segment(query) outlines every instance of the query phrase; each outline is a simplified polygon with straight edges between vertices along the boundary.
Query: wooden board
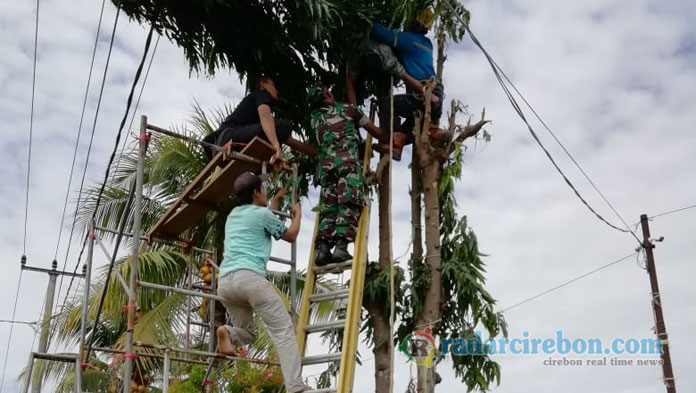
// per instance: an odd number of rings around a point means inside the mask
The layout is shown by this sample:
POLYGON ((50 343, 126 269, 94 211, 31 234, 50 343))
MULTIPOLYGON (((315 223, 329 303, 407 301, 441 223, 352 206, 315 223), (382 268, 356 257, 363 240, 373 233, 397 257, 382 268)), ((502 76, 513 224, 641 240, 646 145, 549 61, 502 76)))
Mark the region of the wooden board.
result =
MULTIPOLYGON (((228 199, 232 193, 232 186, 236 178, 243 173, 249 171, 260 173, 262 167, 258 164, 239 160, 235 160, 232 165, 227 165, 217 176, 215 180, 205 185, 202 189, 193 199, 196 202, 206 205, 218 205, 228 199)), ((274 150, 270 144, 256 137, 250 144, 246 146, 242 153, 267 162, 274 154, 274 150)))
POLYGON ((148 231, 147 236, 151 237, 156 234, 161 235, 162 229, 172 216, 183 208, 185 204, 185 200, 191 196, 203 182, 205 180, 213 173, 217 166, 223 164, 223 154, 217 154, 196 177, 187 187, 181 195, 160 218, 154 226, 148 231))
MULTIPOLYGON (((150 230, 147 235, 152 238, 178 239, 182 233, 193 226, 208 212, 215 209, 232 195, 232 186, 236 178, 242 173, 249 171, 259 173, 262 165, 242 160, 231 160, 223 164, 222 171, 214 172, 215 168, 222 162, 223 153, 219 153, 193 181, 176 201, 150 230), (215 176, 210 182, 204 183, 211 175, 215 176)), ((252 140, 241 152, 246 155, 262 161, 267 161, 273 156, 274 150, 269 143, 257 137, 252 140)))

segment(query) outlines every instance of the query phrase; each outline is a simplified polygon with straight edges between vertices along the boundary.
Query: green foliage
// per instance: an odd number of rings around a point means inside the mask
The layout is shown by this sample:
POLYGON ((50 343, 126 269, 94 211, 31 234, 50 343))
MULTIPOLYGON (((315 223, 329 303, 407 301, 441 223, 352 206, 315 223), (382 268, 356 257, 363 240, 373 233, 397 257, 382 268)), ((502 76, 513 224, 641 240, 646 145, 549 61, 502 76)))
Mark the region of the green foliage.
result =
POLYGON ((283 378, 279 367, 274 367, 262 366, 250 363, 239 363, 236 370, 232 369, 228 370, 224 373, 223 377, 227 382, 226 392, 231 393, 277 393, 283 385, 283 378))
MULTIPOLYGON (((440 181, 439 196, 440 209, 443 299, 442 318, 439 331, 440 338, 474 338, 474 331, 483 329, 492 338, 502 335, 507 337, 507 326, 503 315, 495 310, 496 301, 485 288, 485 265, 482 259, 485 255, 479 251, 476 235, 468 226, 466 217, 459 217, 456 212, 456 201, 454 195, 454 180, 460 179, 462 167, 462 145, 458 144, 451 159, 444 165, 440 181)), ((500 383, 500 366, 487 355, 468 355, 452 357, 455 374, 466 384, 468 391, 476 390, 487 391, 492 383, 500 383)))
POLYGON ((169 388, 170 393, 203 393, 205 390, 203 386, 206 370, 205 366, 201 365, 196 365, 190 368, 188 378, 181 380, 172 381, 172 382, 169 388))
MULTIPOLYGON (((371 262, 367 264, 365 276, 365 285, 363 295, 363 306, 369 310, 377 306, 382 311, 383 315, 389 315, 391 310, 389 292, 390 272, 390 268, 383 268, 378 262, 371 262)), ((407 309, 403 303, 406 298, 406 294, 405 275, 403 269, 394 265, 395 311, 396 316, 404 314, 407 309)), ((366 318, 361 329, 366 332, 366 341, 372 341, 374 326, 371 318, 366 318)))

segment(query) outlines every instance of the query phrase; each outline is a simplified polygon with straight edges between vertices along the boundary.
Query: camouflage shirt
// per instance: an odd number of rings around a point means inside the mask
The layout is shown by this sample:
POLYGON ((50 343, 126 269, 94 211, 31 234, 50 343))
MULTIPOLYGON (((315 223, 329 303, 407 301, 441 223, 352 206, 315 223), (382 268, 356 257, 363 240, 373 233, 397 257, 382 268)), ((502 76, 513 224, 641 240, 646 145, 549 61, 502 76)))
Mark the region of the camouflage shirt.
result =
POLYGON ((351 104, 337 103, 332 106, 324 107, 312 113, 311 125, 316 131, 320 147, 318 156, 319 160, 319 176, 321 177, 328 171, 334 169, 345 169, 352 171, 359 167, 358 152, 359 139, 358 126, 363 126, 369 122, 368 118, 357 108, 351 104))

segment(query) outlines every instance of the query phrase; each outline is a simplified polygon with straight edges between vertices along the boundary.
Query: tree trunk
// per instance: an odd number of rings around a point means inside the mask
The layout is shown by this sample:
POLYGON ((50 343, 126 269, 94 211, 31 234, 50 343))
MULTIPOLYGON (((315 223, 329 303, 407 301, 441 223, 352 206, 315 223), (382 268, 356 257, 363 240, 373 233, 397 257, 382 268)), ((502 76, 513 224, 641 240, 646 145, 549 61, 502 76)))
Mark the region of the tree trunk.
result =
POLYGON ((411 218, 413 238, 411 259, 411 263, 420 263, 423 256, 422 222, 422 214, 421 199, 422 189, 420 163, 415 145, 414 144, 412 151, 411 174, 412 179, 411 192, 411 218))
MULTIPOLYGON (((442 308, 440 308, 442 287, 441 282, 441 270, 440 227, 439 214, 438 183, 440 172, 440 164, 438 160, 428 159, 430 160, 421 160, 425 214, 425 262, 429 268, 429 285, 425 294, 422 312, 416 320, 416 330, 422 330, 430 327, 435 338, 442 308)), ((434 376, 433 369, 422 366, 418 366, 418 393, 432 393, 434 389, 434 376)))
MULTIPOLYGON (((389 321, 389 310, 384 309, 383 302, 374 302, 368 309, 373 321, 374 331, 374 346, 373 351, 375 362, 375 381, 376 393, 390 393, 390 385, 393 351, 390 343, 393 337, 389 321)), ((389 211, 389 203, 391 198, 390 179, 390 167, 385 167, 381 172, 378 189, 379 243, 379 262, 381 269, 389 269, 392 263, 391 248, 392 227, 389 211)))
POLYGON ((392 340, 392 334, 390 330, 388 313, 376 302, 367 310, 371 315, 374 328, 373 334, 374 346, 373 350, 375 369, 375 389, 376 393, 390 393, 390 379, 392 354, 391 347, 388 340, 392 340))
MULTIPOLYGON (((431 104, 430 99, 433 85, 429 85, 424 96, 425 110, 422 119, 416 119, 414 130, 415 139, 414 146, 417 150, 422 184, 425 213, 425 251, 424 262, 429 268, 429 285, 426 291, 422 311, 415 319, 416 330, 432 329, 431 336, 436 337, 441 316, 442 290, 442 277, 440 231, 440 214, 438 187, 441 171, 440 153, 430 149, 429 136, 431 104)), ((434 393, 435 381, 434 367, 418 366, 418 393, 434 393)), ((444 29, 442 23, 438 23, 436 34, 438 46, 436 63, 437 79, 441 81, 445 59, 445 42, 444 29)), ((444 106, 444 101, 439 104, 444 106)))

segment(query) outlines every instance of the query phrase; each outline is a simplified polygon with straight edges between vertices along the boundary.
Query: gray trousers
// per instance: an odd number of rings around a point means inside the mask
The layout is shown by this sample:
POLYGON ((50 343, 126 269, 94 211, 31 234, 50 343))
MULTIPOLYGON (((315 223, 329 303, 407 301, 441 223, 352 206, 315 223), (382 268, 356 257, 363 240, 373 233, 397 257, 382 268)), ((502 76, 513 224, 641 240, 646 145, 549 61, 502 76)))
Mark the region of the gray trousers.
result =
POLYGON ((253 321, 253 311, 259 315, 269 331, 271 339, 276 349, 281 367, 287 392, 296 392, 305 387, 301 375, 301 361, 294 327, 289 313, 274 286, 264 277, 250 270, 238 270, 230 273, 220 278, 218 289, 218 295, 224 298, 223 304, 227 311, 230 324, 225 326, 229 331, 232 342, 235 346, 243 346, 254 342, 255 333, 253 321))

